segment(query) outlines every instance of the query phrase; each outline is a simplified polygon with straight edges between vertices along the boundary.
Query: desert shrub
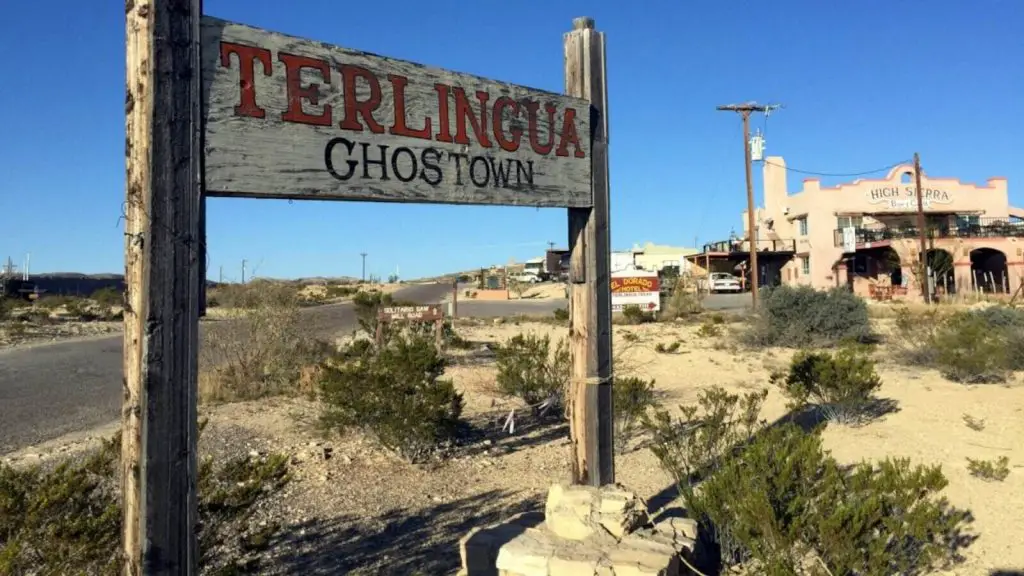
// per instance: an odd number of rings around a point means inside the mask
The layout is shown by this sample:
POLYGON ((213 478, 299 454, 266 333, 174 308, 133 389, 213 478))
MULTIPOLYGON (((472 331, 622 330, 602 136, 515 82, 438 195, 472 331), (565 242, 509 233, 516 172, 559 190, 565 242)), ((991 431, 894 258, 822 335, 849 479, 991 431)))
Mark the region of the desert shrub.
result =
POLYGON ((843 288, 821 291, 805 286, 793 287, 784 285, 764 291, 759 315, 755 317, 750 327, 743 335, 744 343, 755 346, 779 346, 792 347, 831 346, 843 342, 870 342, 873 338, 866 303, 851 292, 843 288))
MULTIPOLYGON (((114 438, 81 459, 64 461, 49 470, 39 467, 15 468, 0 462, 0 574, 119 574, 121 569, 121 506, 118 479, 120 471, 120 440, 114 438)), ((273 454, 262 458, 235 458, 218 465, 207 457, 200 463, 198 483, 200 566, 205 570, 213 569, 230 570, 238 567, 229 550, 245 551, 253 549, 252 534, 270 535, 274 527, 262 526, 252 520, 253 512, 288 481, 287 456, 273 454)), ((255 569, 254 563, 243 559, 237 561, 255 569)))
POLYGON ((553 311, 553 316, 556 321, 561 322, 565 322, 569 320, 569 313, 568 308, 558 308, 553 311))
POLYGON ((1002 305, 995 305, 971 311, 971 313, 1000 333, 1005 340, 1006 350, 1005 366, 1009 370, 1024 370, 1024 310, 1002 305))
POLYGON ((625 322, 629 324, 641 324, 653 322, 655 321, 655 315, 651 312, 646 311, 638 305, 629 305, 622 308, 622 316, 625 322))
POLYGON ((823 447, 818 432, 807 433, 792 423, 768 429, 714 473, 688 502, 689 508, 717 539, 725 565, 745 564, 766 575, 819 574, 818 565, 807 561, 815 556, 830 574, 923 574, 952 560, 967 513, 950 507, 938 494, 948 484, 939 467, 911 467, 908 460, 888 459, 875 466, 864 462, 847 472, 823 447))
POLYGON ((668 344, 660 343, 656 344, 655 349, 656 352, 669 354, 677 352, 681 346, 681 342, 677 340, 672 342, 668 344))
POLYGON ((1007 340, 1003 331, 990 326, 984 316, 968 312, 961 312, 952 315, 941 322, 931 334, 924 344, 934 351, 931 357, 925 356, 947 378, 955 382, 978 383, 1002 381, 1006 376, 1006 371, 1010 366, 1007 340))
POLYGON ((716 386, 700 391, 696 405, 679 405, 680 418, 673 417, 667 410, 659 409, 644 414, 641 421, 643 429, 651 435, 651 449, 663 468, 673 477, 686 499, 693 498, 694 481, 713 472, 735 447, 748 441, 764 425, 760 418, 760 410, 767 395, 767 389, 748 393, 742 396, 730 394, 723 388, 716 386))
POLYGON ((995 460, 986 460, 967 458, 969 473, 973 476, 989 481, 1004 481, 1009 474, 1009 459, 1005 455, 995 460))
POLYGON ((102 306, 111 307, 118 307, 123 305, 124 293, 112 287, 105 287, 97 290, 91 294, 90 298, 102 306))
POLYGON ((1009 371, 1024 369, 1024 312, 1006 306, 998 305, 979 309, 943 314, 933 310, 922 313, 915 313, 905 309, 897 312, 896 328, 899 338, 899 358, 906 364, 936 368, 949 380, 967 383, 999 382, 1005 380, 1009 371))
POLYGON ((532 334, 517 334, 496 348, 497 378, 498 388, 507 395, 519 397, 531 406, 550 399, 556 405, 563 405, 567 390, 571 367, 568 345, 564 339, 558 341, 553 350, 550 337, 546 335, 542 337, 532 334))
POLYGON ((373 436, 386 448, 413 462, 421 460, 455 437, 460 430, 463 399, 450 380, 441 379, 445 368, 445 360, 438 352, 432 339, 423 336, 396 334, 383 347, 364 346, 356 355, 324 363, 320 384, 321 397, 325 407, 321 420, 328 429, 343 432, 352 429, 360 430, 373 436))
POLYGON ((702 322, 697 331, 697 335, 703 338, 712 338, 720 336, 722 333, 721 325, 708 321, 702 322))
POLYGON ((446 320, 443 324, 443 329, 444 339, 447 345, 453 348, 466 350, 473 347, 473 342, 470 341, 461 336, 455 329, 451 320, 446 320))
POLYGON ((702 295, 696 291, 687 291, 677 285, 666 304, 662 313, 662 318, 669 319, 681 318, 700 314, 703 310, 702 295))
POLYGON ((657 405, 654 391, 655 381, 631 376, 625 377, 615 377, 612 384, 613 396, 615 447, 618 452, 624 452, 641 427, 642 420, 649 410, 657 405))
POLYGON ((358 292, 358 288, 354 286, 333 284, 326 287, 327 295, 330 298, 346 297, 354 295, 358 292))
POLYGON ((60 295, 44 295, 35 301, 35 306, 44 309, 51 310, 69 305, 73 301, 79 299, 68 296, 60 295))
POLYGON ((250 308, 244 309, 238 322, 213 323, 204 327, 200 349, 203 370, 200 376, 200 399, 205 402, 249 400, 271 395, 283 394, 287 395, 310 391, 300 389, 302 370, 319 362, 330 352, 331 346, 312 337, 302 323, 298 305, 294 299, 282 298, 277 290, 269 290, 261 301, 257 292, 250 308))
POLYGON ((798 352, 791 361, 788 373, 772 375, 772 382, 780 386, 791 402, 790 409, 801 409, 810 404, 815 406, 827 419, 845 424, 861 422, 868 415, 874 402, 873 394, 881 387, 881 380, 875 370, 875 362, 868 355, 853 347, 845 347, 834 353, 809 351, 798 352))
POLYGON ((360 328, 370 335, 375 334, 378 321, 379 310, 383 307, 415 305, 413 303, 394 299, 392 295, 378 291, 361 291, 355 294, 352 301, 360 328))
POLYGON ((985 429, 985 420, 977 418, 969 414, 963 414, 962 418, 966 426, 971 429, 979 432, 985 429))

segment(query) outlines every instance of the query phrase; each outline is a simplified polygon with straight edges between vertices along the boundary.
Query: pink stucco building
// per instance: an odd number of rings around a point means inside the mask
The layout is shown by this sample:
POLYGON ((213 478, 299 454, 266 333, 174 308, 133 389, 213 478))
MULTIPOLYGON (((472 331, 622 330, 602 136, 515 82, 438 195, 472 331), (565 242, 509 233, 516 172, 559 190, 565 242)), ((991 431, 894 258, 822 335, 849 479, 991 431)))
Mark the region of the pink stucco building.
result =
MULTIPOLYGON (((756 248, 759 254, 760 279, 763 285, 802 284, 823 288, 846 285, 858 293, 880 297, 895 295, 920 296, 919 262, 920 242, 913 164, 897 166, 881 179, 862 179, 832 187, 823 187, 817 178, 803 179, 802 189, 791 194, 783 157, 766 157, 763 163, 764 206, 757 209, 756 248)), ((1024 211, 1009 205, 1007 179, 998 177, 989 178, 984 184, 966 183, 954 178, 930 176, 922 170, 921 179, 926 220, 928 276, 933 291, 940 295, 967 291, 1014 292, 1024 279, 1024 211)), ((732 269, 749 256, 749 243, 734 240, 707 246, 704 253, 696 256, 712 264, 712 269, 732 269)), ((747 219, 743 213, 745 239, 747 219)))

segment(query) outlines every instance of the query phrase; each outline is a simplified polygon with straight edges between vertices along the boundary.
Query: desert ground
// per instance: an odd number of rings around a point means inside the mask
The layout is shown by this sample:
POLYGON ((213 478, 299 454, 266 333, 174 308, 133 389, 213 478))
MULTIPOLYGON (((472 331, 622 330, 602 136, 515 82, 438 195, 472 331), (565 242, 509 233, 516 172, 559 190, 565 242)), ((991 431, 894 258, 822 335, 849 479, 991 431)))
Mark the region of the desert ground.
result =
MULTIPOLYGON (((120 332, 123 328, 122 307, 88 298, 59 298, 69 303, 52 306, 42 304, 22 306, 12 312, 11 317, 0 321, 0 349, 21 346, 72 339, 102 336, 120 332)), ((296 290, 296 297, 313 305, 333 304, 352 300, 354 293, 340 296, 330 293, 326 284, 310 284, 296 290)), ((410 285, 399 283, 367 283, 351 286, 361 291, 391 294, 410 285)), ((240 309, 227 306, 210 306, 204 320, 218 320, 238 317, 244 314, 240 309)), ((214 295, 216 291, 212 290, 207 294, 214 295)))
MULTIPOLYGON (((357 433, 342 438, 325 436, 317 426, 318 403, 305 399, 276 399, 203 407, 200 416, 210 420, 201 440, 204 453, 223 454, 291 453, 294 479, 258 516, 283 527, 278 540, 269 548, 265 573, 452 574, 458 567, 457 540, 473 527, 497 521, 521 511, 542 508, 545 493, 550 484, 569 480, 567 426, 537 423, 516 400, 502 396, 495 387, 496 368, 486 343, 501 342, 522 331, 550 335, 554 341, 567 335, 567 328, 554 323, 458 320, 457 332, 472 343, 468 350, 457 352, 446 374, 466 397, 465 417, 475 424, 473 437, 454 449, 451 458, 428 465, 409 465, 381 451, 357 433), (517 407, 515 433, 502 429, 510 413, 517 407)), ((1024 391, 1019 374, 1006 384, 964 385, 947 381, 934 371, 902 367, 890 361, 884 344, 874 352, 883 386, 878 396, 891 403, 892 412, 859 427, 829 424, 823 436, 827 447, 840 462, 851 463, 888 457, 909 457, 914 464, 940 464, 950 483, 943 493, 953 504, 974 513, 971 531, 978 539, 964 551, 965 561, 944 574, 988 576, 998 570, 1024 570, 1024 442, 1024 391), (966 457, 992 459, 1007 455, 1012 471, 1003 482, 987 482, 968 474, 966 457), (965 425, 965 416, 984 423, 980 430, 965 425)), ((695 401, 699 392, 717 384, 734 393, 769 388, 762 416, 770 422, 786 414, 786 399, 768 383, 771 372, 786 365, 793 351, 776 349, 752 352, 733 345, 727 324, 720 335, 709 335, 693 323, 668 323, 613 327, 617 374, 654 378, 661 403, 668 408, 695 401), (676 353, 656 352, 655 345, 682 342, 676 353)), ((645 497, 653 510, 672 505, 672 483, 649 450, 632 446, 615 459, 617 481, 645 497)), ((81 449, 112 430, 101 429, 6 455, 13 464, 36 462, 81 449)), ((884 332, 887 320, 876 320, 884 332)))

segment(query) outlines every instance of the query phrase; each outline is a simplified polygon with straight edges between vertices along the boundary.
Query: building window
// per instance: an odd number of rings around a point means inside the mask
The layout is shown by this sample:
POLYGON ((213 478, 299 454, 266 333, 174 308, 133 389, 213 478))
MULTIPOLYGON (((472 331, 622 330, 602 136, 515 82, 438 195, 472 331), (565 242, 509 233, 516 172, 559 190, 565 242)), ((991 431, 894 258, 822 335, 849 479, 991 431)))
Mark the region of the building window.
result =
POLYGON ((807 216, 797 219, 799 234, 801 236, 808 236, 808 227, 807 216))
POLYGON ((858 229, 863 227, 863 216, 839 216, 837 219, 837 228, 844 229, 850 227, 856 228, 858 229))
POLYGON ((806 276, 810 275, 810 256, 806 256, 801 259, 801 271, 802 275, 806 276))
POLYGON ((979 216, 975 215, 956 215, 956 226, 959 228, 967 228, 973 226, 978 226, 979 222, 979 216))

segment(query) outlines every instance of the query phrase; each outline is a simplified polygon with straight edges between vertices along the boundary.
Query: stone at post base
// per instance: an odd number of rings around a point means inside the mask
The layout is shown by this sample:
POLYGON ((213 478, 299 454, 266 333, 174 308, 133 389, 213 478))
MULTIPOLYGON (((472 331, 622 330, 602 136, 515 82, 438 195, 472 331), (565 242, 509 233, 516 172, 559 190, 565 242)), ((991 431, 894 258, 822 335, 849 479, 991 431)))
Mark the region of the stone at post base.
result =
POLYGON ((696 546, 697 524, 685 518, 673 518, 651 525, 642 499, 620 486, 607 486, 599 489, 581 486, 553 486, 549 493, 544 517, 536 513, 518 515, 507 522, 473 530, 459 542, 463 565, 460 576, 677 576, 681 573, 680 554, 693 560, 696 546))

